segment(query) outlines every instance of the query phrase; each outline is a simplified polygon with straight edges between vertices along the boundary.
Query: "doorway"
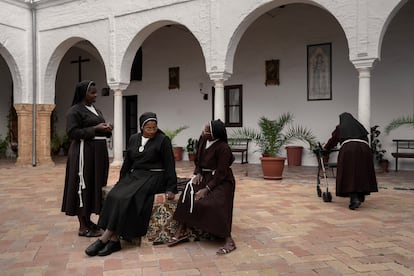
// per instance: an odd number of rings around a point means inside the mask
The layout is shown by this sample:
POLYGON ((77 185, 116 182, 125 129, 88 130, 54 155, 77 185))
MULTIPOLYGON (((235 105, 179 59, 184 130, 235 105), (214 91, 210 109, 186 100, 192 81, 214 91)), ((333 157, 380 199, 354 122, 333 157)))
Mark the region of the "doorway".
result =
POLYGON ((138 129, 138 125, 137 95, 133 95, 131 96, 124 96, 125 108, 125 140, 126 138, 125 142, 126 148, 128 145, 129 139, 131 135, 137 133, 138 129))

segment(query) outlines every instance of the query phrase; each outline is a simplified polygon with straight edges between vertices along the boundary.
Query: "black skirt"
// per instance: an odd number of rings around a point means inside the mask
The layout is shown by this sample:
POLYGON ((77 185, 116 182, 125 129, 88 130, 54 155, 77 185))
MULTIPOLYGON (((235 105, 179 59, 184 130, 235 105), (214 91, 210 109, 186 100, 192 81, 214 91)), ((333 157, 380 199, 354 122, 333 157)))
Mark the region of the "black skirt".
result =
POLYGON ((67 158, 65 182, 61 211, 66 213, 66 215, 74 216, 79 215, 87 216, 92 213, 99 214, 102 206, 102 187, 106 186, 108 177, 109 163, 106 140, 85 140, 84 145, 84 168, 83 172, 86 188, 82 192, 83 208, 80 207, 80 201, 78 193, 79 185, 79 158, 80 142, 73 140, 70 147, 67 158))
POLYGON ((133 238, 146 235, 153 205, 154 196, 163 184, 164 172, 155 172, 144 170, 135 171, 118 180, 119 181, 111 190, 108 194, 101 212, 98 223, 99 227, 113 231, 125 238, 133 238))
POLYGON ((338 155, 336 185, 336 196, 348 197, 350 193, 362 193, 366 195, 370 194, 372 192, 378 192, 377 182, 376 177, 372 152, 370 148, 367 144, 360 142, 355 142, 348 142, 342 145, 338 155))

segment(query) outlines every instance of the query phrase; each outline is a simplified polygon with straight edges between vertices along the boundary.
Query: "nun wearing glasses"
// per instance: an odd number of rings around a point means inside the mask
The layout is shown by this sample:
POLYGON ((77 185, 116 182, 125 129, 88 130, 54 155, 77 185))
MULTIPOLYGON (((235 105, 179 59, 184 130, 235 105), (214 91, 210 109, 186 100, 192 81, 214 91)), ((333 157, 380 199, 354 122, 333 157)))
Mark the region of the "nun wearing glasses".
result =
POLYGON ((171 141, 157 126, 157 117, 155 113, 147 112, 141 115, 139 119, 140 127, 141 132, 135 134, 130 137, 126 154, 120 173, 120 179, 108 194, 99 217, 98 226, 105 230, 103 235, 85 249, 85 253, 90 256, 105 256, 117 251, 121 250, 120 236, 124 239, 135 239, 144 236, 147 231, 151 215, 155 193, 165 192, 166 198, 172 200, 177 192, 177 178, 175 170, 175 163, 171 141))
POLYGON ((95 237, 99 236, 103 233, 96 224, 91 221, 90 217, 92 213, 97 214, 101 211, 102 193, 102 187, 106 186, 107 182, 109 166, 109 162, 106 139, 112 135, 112 125, 106 122, 101 112, 94 106, 97 96, 97 89, 94 81, 86 80, 77 84, 71 108, 68 111, 66 117, 66 131, 71 143, 68 153, 66 168, 64 191, 61 210, 69 216, 77 216, 79 221, 79 226, 78 235, 84 237, 95 237))

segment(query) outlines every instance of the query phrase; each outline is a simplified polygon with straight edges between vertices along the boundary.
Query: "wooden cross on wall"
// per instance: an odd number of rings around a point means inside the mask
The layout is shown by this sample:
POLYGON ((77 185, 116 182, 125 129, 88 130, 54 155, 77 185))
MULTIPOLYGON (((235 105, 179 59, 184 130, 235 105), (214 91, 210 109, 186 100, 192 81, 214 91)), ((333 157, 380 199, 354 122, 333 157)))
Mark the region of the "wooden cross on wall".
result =
POLYGON ((88 62, 91 60, 89 59, 82 59, 82 58, 80 55, 77 60, 71 61, 71 64, 76 64, 77 62, 78 66, 78 79, 80 83, 82 80, 82 63, 84 62, 88 62))

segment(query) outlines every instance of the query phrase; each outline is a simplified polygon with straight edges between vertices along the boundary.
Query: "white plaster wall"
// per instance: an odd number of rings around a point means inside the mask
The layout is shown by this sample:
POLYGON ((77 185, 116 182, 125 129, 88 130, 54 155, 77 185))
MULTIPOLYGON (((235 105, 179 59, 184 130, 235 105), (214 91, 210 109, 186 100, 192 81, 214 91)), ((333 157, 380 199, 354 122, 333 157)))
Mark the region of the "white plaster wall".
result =
MULTIPOLYGON (((312 129, 319 140, 325 143, 338 121, 338 115, 345 110, 357 116, 358 96, 358 75, 348 58, 348 48, 344 33, 335 19, 328 13, 319 8, 306 5, 293 5, 285 8, 274 17, 264 15, 251 25, 242 38, 235 56, 234 73, 225 85, 242 84, 244 96, 244 125, 255 127, 258 119, 261 115, 275 117, 285 111, 294 113, 296 122, 312 129), (333 78, 333 101, 307 101, 306 82, 306 44, 332 42, 333 78), (273 58, 280 59, 280 86, 266 86, 264 84, 264 61, 273 58), (299 22, 298 18, 309 23, 304 26, 299 22)), ((211 88, 213 84, 204 70, 205 66, 200 46, 192 35, 180 27, 164 27, 150 35, 143 43, 143 82, 132 82, 123 95, 138 95, 138 113, 153 111, 158 114, 160 127, 176 128, 182 125, 191 126, 177 137, 175 143, 185 147, 188 137, 198 137, 203 123, 211 119, 211 88), (180 66, 181 86, 179 90, 168 90, 168 67, 180 66), (203 92, 209 92, 209 101, 204 101, 199 91, 199 82, 203 83, 203 92)), ((385 49, 391 47, 388 54, 384 53, 383 61, 377 65, 373 72, 372 89, 372 110, 373 124, 385 125, 389 120, 389 116, 383 112, 383 106, 388 106, 388 88, 377 81, 390 79, 389 75, 400 75, 379 71, 381 63, 386 61, 386 57, 398 49, 401 54, 406 53, 402 60, 408 63, 402 66, 400 58, 387 64, 385 68, 398 68, 406 74, 404 85, 410 88, 409 77, 413 67, 409 61, 411 42, 408 26, 411 8, 401 15, 401 22, 390 27, 390 33, 397 29, 398 33, 385 38, 391 46, 384 45, 385 49), (393 36, 401 37, 395 43, 393 36)), ((407 95, 406 89, 397 93, 402 96, 399 104, 393 108, 396 115, 403 110, 412 110, 413 102, 404 100, 407 95)), ((113 98, 111 93, 111 97, 105 97, 105 102, 98 98, 97 105, 105 111, 113 110, 113 98)), ((303 165, 316 165, 316 160, 309 151, 305 151, 303 165)), ((249 161, 258 162, 259 155, 252 146, 249 161)), ((392 152, 392 144, 385 143, 388 152, 392 152)), ((114 120, 111 113, 106 119, 114 120)), ((390 83, 399 82, 398 78, 390 83)))
MULTIPOLYGON (((211 118, 211 93, 208 101, 204 101, 199 93, 199 82, 203 83, 204 91, 209 93, 212 83, 205 72, 205 68, 211 71, 234 69, 234 74, 225 84, 244 84, 245 125, 255 126, 260 111, 266 106, 270 107, 269 117, 275 112, 292 111, 296 117, 296 121, 313 129, 320 140, 325 141, 336 123, 340 112, 347 111, 357 115, 357 74, 347 57, 355 58, 367 52, 372 55, 373 49, 378 48, 377 41, 389 14, 401 0, 366 0, 367 6, 355 1, 333 1, 323 0, 311 2, 326 8, 338 17, 336 21, 328 12, 306 5, 289 5, 272 21, 263 14, 271 7, 289 3, 292 1, 149 1, 128 1, 94 0, 66 1, 41 1, 38 17, 39 37, 40 103, 54 103, 54 77, 63 56, 72 44, 58 47, 69 38, 87 39, 93 43, 107 66, 99 65, 111 73, 108 79, 118 77, 122 60, 131 42, 139 44, 144 40, 144 81, 130 84, 125 94, 138 94, 139 114, 150 109, 160 114, 160 127, 168 126, 172 128, 185 124, 192 126, 177 138, 176 144, 184 146, 188 137, 197 137, 203 123, 211 118), (333 42, 333 101, 306 102, 306 45, 328 41, 333 42), (264 60, 277 57, 281 60, 280 69, 281 85, 264 87, 264 60), (146 33, 139 33, 147 26, 162 19, 160 26, 171 21, 184 23, 193 33, 199 42, 191 35, 181 34, 179 30, 161 30, 148 37, 155 29, 148 28, 146 33), (181 88, 177 91, 168 91, 168 69, 172 66, 181 66, 181 88), (234 63, 228 64, 223 63, 230 47, 236 52, 234 63), (229 45, 229 39, 236 35, 242 36, 241 44, 229 45), (249 28, 244 35, 244 28, 238 28, 241 22, 249 28), (46 71, 51 61, 56 64, 46 71), (258 21, 251 26, 251 21, 258 17, 258 21)), ((384 125, 395 115, 405 114, 413 111, 412 76, 412 19, 412 1, 408 1, 405 12, 396 16, 402 21, 390 24, 390 35, 385 34, 381 61, 372 72, 372 123, 384 125), (394 91, 391 99, 389 90, 394 91)), ((31 72, 30 11, 23 5, 12 5, 0 2, 0 44, 10 52, 16 66, 11 69, 14 81, 23 80, 15 86, 23 91, 17 93, 16 102, 31 102, 31 72)), ((102 104, 105 110, 113 110, 113 97, 106 97, 102 104)), ((412 134, 402 129, 392 133, 397 136, 412 134)), ((311 155, 306 154, 304 164, 314 163, 311 155)), ((392 144, 387 140, 383 143, 392 151, 392 144)))
POLYGON ((75 25, 62 29, 54 29, 50 27, 46 29, 41 29, 39 35, 39 42, 42 46, 39 52, 39 73, 41 82, 39 84, 39 103, 54 103, 54 90, 56 74, 57 69, 60 64, 62 58, 66 51, 77 42, 83 39, 87 40, 97 49, 98 55, 104 60, 105 64, 109 64, 109 33, 108 20, 99 20, 80 25, 75 25))
POLYGON ((31 55, 31 21, 30 10, 27 9, 26 5, 21 3, 11 4, 8 2, 0 2, 0 53, 10 68, 15 87, 15 102, 22 103, 32 103, 32 80, 31 69, 32 64, 31 55))

